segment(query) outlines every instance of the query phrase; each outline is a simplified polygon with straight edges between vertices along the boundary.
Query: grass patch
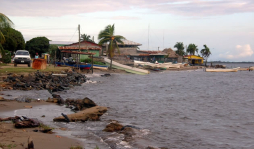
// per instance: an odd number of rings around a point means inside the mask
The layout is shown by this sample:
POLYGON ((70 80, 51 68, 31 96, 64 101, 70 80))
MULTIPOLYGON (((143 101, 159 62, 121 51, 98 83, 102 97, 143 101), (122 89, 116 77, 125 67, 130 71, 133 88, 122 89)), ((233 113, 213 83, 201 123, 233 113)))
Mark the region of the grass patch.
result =
POLYGON ((39 128, 44 129, 42 130, 54 129, 54 128, 44 124, 40 124, 39 128))
POLYGON ((0 63, 0 67, 3 66, 7 66, 7 64, 5 63, 0 63))
POLYGON ((79 146, 74 146, 70 147, 70 149, 83 149, 83 147, 79 146))
MULTIPOLYGON (((11 66, 7 67, 2 67, 4 68, 0 69, 0 73, 3 74, 14 73, 18 74, 23 73, 30 73, 38 71, 36 70, 38 69, 33 69, 30 67, 18 67, 11 66)), ((47 68, 43 70, 39 70, 39 71, 44 72, 58 72, 68 69, 68 67, 55 67, 52 65, 48 66, 47 67, 47 68)))
POLYGON ((6 148, 11 149, 16 147, 18 145, 14 144, 7 144, 9 145, 0 143, 0 147, 2 148, 6 148))

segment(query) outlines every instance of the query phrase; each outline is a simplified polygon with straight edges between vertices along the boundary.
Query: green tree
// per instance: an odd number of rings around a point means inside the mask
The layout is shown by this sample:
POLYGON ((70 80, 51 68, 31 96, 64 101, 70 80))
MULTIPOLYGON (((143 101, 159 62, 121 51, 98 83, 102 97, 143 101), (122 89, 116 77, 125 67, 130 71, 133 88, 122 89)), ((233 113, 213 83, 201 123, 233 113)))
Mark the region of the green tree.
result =
POLYGON ((49 50, 50 57, 51 59, 55 59, 56 53, 58 49, 58 46, 56 45, 50 45, 49 50))
POLYGON ((195 55, 195 52, 199 53, 198 52, 198 47, 197 49, 198 46, 194 44, 189 44, 186 51, 188 53, 190 53, 190 55, 195 55))
POLYGON ((48 52, 49 48, 49 39, 48 39, 45 37, 37 37, 35 38, 34 38, 26 42, 26 44, 25 49, 29 51, 32 57, 34 57, 36 53, 38 53, 40 57, 42 53, 44 53, 48 52))
POLYGON ((114 56, 115 50, 116 49, 117 49, 119 53, 119 50, 118 43, 123 44, 124 44, 122 40, 123 40, 126 38, 120 35, 114 35, 115 29, 114 25, 115 24, 106 26, 104 30, 100 31, 99 36, 98 34, 99 45, 106 44, 108 44, 108 50, 107 52, 109 57, 111 61, 110 65, 110 69, 112 69, 112 60, 114 56))
POLYGON ((86 34, 81 34, 81 38, 80 41, 85 41, 94 42, 91 38, 91 36, 86 34))
POLYGON ((184 56, 185 55, 184 46, 183 42, 177 42, 174 46, 174 48, 177 48, 176 53, 177 54, 181 56, 184 56))
POLYGON ((200 52, 203 58, 204 57, 206 61, 205 63, 205 67, 206 66, 208 58, 211 54, 211 52, 209 48, 208 49, 207 45, 202 45, 204 46, 204 50, 203 48, 200 52))
POLYGON ((5 29, 1 29, 3 34, 4 34, 5 38, 5 43, 3 44, 2 45, 4 49, 9 51, 13 52, 17 50, 21 50, 25 48, 25 41, 23 35, 18 31, 14 29, 10 28, 11 29, 3 28, 5 29))
POLYGON ((3 58, 5 55, 4 49, 2 45, 5 41, 5 37, 2 32, 1 30, 4 28, 11 28, 14 24, 7 16, 2 13, 0 13, 0 51, 3 58))

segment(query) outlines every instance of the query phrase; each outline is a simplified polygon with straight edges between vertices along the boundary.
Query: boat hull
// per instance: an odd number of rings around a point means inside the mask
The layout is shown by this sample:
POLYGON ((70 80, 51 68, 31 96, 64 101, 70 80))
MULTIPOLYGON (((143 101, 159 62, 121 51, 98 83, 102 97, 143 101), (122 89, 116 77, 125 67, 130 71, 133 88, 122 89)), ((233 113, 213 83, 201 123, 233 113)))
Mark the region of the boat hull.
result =
POLYGON ((236 72, 239 70, 237 68, 229 69, 214 69, 206 68, 206 72, 236 72))
POLYGON ((107 70, 108 70, 108 66, 100 65, 94 64, 93 67, 94 69, 107 70))
POLYGON ((77 65, 79 64, 73 64, 61 62, 56 62, 56 65, 59 66, 66 66, 78 68, 83 69, 89 70, 91 68, 91 64, 83 64, 77 65))
MULTIPOLYGON (((135 74, 146 75, 144 74, 149 74, 150 72, 146 70, 142 69, 137 69, 139 68, 132 67, 118 63, 114 61, 112 61, 112 67, 117 69, 124 70, 127 72, 135 74)), ((105 57, 104 56, 104 60, 109 67, 110 65, 110 59, 109 59, 105 57)))

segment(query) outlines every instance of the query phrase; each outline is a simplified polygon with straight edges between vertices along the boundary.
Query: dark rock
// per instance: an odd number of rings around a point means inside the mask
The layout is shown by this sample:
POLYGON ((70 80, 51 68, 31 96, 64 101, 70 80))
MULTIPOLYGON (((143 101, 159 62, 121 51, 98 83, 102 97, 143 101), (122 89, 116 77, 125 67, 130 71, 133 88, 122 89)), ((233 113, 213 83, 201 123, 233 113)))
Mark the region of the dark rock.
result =
POLYGON ((90 99, 86 97, 83 99, 66 99, 65 103, 67 106, 68 107, 75 111, 76 111, 85 110, 83 109, 94 107, 98 105, 94 103, 95 102, 90 99))
POLYGON ((21 121, 16 121, 15 123, 15 127, 18 128, 27 128, 38 127, 41 123, 37 120, 39 119, 26 118, 28 119, 25 119, 21 121))
POLYGON ((113 123, 108 124, 104 130, 102 131, 110 132, 114 132, 121 131, 123 127, 124 126, 117 122, 111 122, 113 123))
POLYGON ((108 77, 112 75, 109 74, 103 74, 105 75, 101 75, 101 77, 108 77))
POLYGON ((120 133, 124 134, 124 138, 123 141, 130 142, 132 140, 132 136, 136 134, 133 128, 129 127, 125 127, 125 129, 123 129, 120 133))

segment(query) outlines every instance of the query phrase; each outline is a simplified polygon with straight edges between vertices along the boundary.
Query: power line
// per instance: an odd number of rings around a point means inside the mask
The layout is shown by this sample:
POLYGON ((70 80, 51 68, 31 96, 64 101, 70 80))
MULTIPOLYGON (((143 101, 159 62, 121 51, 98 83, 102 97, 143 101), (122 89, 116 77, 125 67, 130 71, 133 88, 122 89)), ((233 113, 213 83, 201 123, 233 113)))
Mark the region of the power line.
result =
POLYGON ((69 41, 71 41, 73 37, 77 31, 78 30, 77 27, 73 35, 69 41))

